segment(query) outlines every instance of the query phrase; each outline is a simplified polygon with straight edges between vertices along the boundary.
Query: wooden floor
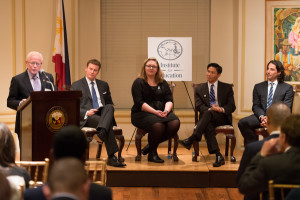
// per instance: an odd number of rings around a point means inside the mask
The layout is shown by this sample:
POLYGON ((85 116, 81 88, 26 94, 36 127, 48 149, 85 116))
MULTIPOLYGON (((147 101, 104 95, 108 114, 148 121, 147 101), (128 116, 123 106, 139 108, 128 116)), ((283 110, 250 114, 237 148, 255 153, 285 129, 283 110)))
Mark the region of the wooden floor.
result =
MULTIPOLYGON (((158 150, 160 157, 166 161, 162 164, 149 162, 147 160, 147 156, 142 156, 142 161, 135 161, 136 151, 134 144, 130 146, 129 151, 126 151, 127 145, 125 145, 122 155, 125 158, 126 168, 117 168, 109 166, 107 168, 107 185, 111 187, 117 186, 120 187, 155 187, 190 188, 213 187, 217 188, 222 187, 226 187, 230 188, 236 186, 235 181, 235 176, 238 169, 242 153, 242 150, 235 149, 234 154, 237 161, 234 163, 230 162, 229 157, 226 157, 225 165, 218 167, 213 167, 212 164, 215 160, 215 155, 209 155, 207 149, 206 145, 200 145, 200 155, 197 162, 192 162, 192 150, 187 150, 179 146, 177 153, 179 158, 179 162, 175 162, 167 157, 167 147, 160 147, 158 150)), ((95 159, 95 155, 97 147, 97 144, 92 144, 90 148, 90 158, 91 160, 95 159)), ((106 158, 105 148, 103 146, 101 158, 106 158)), ((221 153, 224 155, 225 146, 220 145, 221 153)))
POLYGON ((243 200, 243 195, 239 193, 237 188, 164 188, 158 187, 160 188, 154 187, 112 187, 113 197, 114 200, 243 200))

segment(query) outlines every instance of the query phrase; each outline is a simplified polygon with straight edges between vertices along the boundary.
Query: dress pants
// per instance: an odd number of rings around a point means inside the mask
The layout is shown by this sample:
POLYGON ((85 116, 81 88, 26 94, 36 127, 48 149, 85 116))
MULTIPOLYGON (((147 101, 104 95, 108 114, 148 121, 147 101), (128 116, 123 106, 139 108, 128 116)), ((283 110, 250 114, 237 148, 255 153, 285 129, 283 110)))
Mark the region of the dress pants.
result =
POLYGON ((239 119, 238 126, 240 131, 244 138, 245 144, 248 144, 252 142, 258 141, 258 137, 255 133, 255 129, 261 127, 259 119, 258 119, 254 114, 244 118, 243 117, 240 121, 239 119))
POLYGON ((108 156, 110 156, 117 152, 118 152, 119 149, 113 132, 114 109, 114 108, 111 104, 107 104, 99 110, 96 114, 92 116, 87 118, 87 123, 83 126, 88 127, 101 128, 105 129, 106 134, 103 139, 104 139, 104 141, 108 156))
POLYGON ((204 134, 206 141, 208 150, 211 155, 220 151, 217 140, 216 141, 215 129, 218 125, 219 126, 227 124, 231 124, 230 123, 225 114, 226 113, 221 113, 214 111, 206 111, 200 116, 200 120, 198 122, 193 134, 197 137, 198 141, 201 141, 202 136, 204 132, 204 134))

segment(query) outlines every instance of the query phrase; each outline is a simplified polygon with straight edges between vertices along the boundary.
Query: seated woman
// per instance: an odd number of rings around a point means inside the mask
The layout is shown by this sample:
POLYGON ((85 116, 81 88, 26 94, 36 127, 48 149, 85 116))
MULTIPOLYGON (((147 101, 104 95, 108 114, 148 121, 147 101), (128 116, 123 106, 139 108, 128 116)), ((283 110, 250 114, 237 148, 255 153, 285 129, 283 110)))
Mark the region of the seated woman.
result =
POLYGON ((131 120, 133 125, 148 132, 148 144, 142 151, 144 155, 148 154, 148 161, 152 162, 161 163, 165 162, 157 155, 157 149, 159 144, 175 136, 180 126, 180 122, 177 116, 172 112, 173 102, 172 94, 168 83, 163 79, 163 75, 158 62, 155 58, 147 58, 145 61, 138 78, 134 82, 132 86, 132 93, 134 104, 131 111, 131 120))
POLYGON ((23 177, 25 181, 26 187, 27 189, 29 186, 30 176, 28 172, 24 169, 20 167, 18 167, 15 163, 15 143, 11 132, 7 126, 3 123, 0 122, 0 170, 5 173, 6 177, 7 176, 15 175, 23 177))

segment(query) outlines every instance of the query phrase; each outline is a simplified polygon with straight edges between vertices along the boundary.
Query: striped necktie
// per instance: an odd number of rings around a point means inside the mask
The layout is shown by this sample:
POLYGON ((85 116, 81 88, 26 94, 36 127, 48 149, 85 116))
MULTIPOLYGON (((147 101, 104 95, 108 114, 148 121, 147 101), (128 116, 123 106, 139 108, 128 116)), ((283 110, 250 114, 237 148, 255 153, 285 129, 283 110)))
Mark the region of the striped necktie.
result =
POLYGON ((267 110, 272 103, 273 95, 273 87, 274 83, 270 83, 271 85, 270 91, 269 92, 267 102, 267 106, 266 108, 267 110))
POLYGON ((214 84, 211 84, 211 86, 209 96, 209 101, 210 107, 216 103, 215 100, 215 93, 213 88, 214 86, 214 84))

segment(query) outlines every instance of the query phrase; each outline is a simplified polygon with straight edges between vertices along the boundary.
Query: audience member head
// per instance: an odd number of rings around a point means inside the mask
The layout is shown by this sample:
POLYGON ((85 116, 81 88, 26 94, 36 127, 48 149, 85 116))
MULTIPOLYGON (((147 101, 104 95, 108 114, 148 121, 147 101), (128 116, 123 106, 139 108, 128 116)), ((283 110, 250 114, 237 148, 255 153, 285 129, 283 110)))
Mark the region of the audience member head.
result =
POLYGON ((0 199, 11 199, 12 195, 12 191, 9 183, 7 179, 4 174, 0 171, 0 187, 1 185, 0 190, 0 199))
POLYGON ((11 132, 8 127, 4 123, 0 122, 0 166, 5 167, 9 167, 15 165, 15 143, 11 132))
POLYGON ((87 174, 85 170, 84 165, 81 161, 75 158, 67 157, 69 158, 63 158, 55 162, 49 173, 48 184, 50 191, 50 195, 52 198, 59 194, 66 193, 76 196, 80 200, 88 198, 90 181, 88 179, 87 174))
POLYGON ((289 146, 295 146, 300 148, 300 115, 298 114, 296 115, 291 115, 284 120, 281 126, 281 132, 279 138, 280 150, 283 151, 289 146))
POLYGON ((285 104, 281 102, 279 102, 272 104, 268 109, 266 114, 267 114, 268 119, 267 122, 267 127, 269 131, 280 130, 281 123, 282 123, 285 118, 291 115, 291 111, 289 107, 285 104))
POLYGON ((36 51, 32 51, 28 53, 26 59, 26 65, 29 72, 34 75, 38 73, 40 70, 42 65, 43 59, 43 58, 42 54, 36 51))
POLYGON ((145 80, 146 81, 148 81, 148 76, 152 74, 150 73, 155 73, 155 81, 156 83, 160 83, 163 82, 164 78, 163 72, 162 72, 159 64, 157 59, 153 57, 150 57, 145 60, 142 68, 141 69, 141 73, 140 71, 139 77, 145 80))
POLYGON ((209 63, 207 67, 206 78, 207 76, 207 81, 212 84, 216 82, 219 78, 221 75, 222 71, 222 67, 216 63, 209 63))
POLYGON ((275 60, 271 60, 267 65, 267 78, 268 80, 273 82, 275 78, 275 81, 277 77, 278 82, 283 82, 285 77, 285 73, 283 65, 280 61, 275 60), (269 69, 271 70, 271 69, 273 70, 273 68, 276 68, 276 70, 274 69, 276 71, 271 71, 269 73, 269 69))
POLYGON ((100 61, 99 61, 95 59, 92 59, 88 61, 87 64, 86 69, 85 67, 86 76, 90 81, 94 81, 95 80, 97 75, 98 75, 100 71, 101 65, 100 61))
POLYGON ((67 157, 74 157, 83 161, 87 160, 86 159, 86 155, 87 149, 88 148, 86 136, 82 132, 79 127, 71 125, 62 128, 55 134, 53 138, 52 145, 51 154, 54 158, 56 160, 67 157))

